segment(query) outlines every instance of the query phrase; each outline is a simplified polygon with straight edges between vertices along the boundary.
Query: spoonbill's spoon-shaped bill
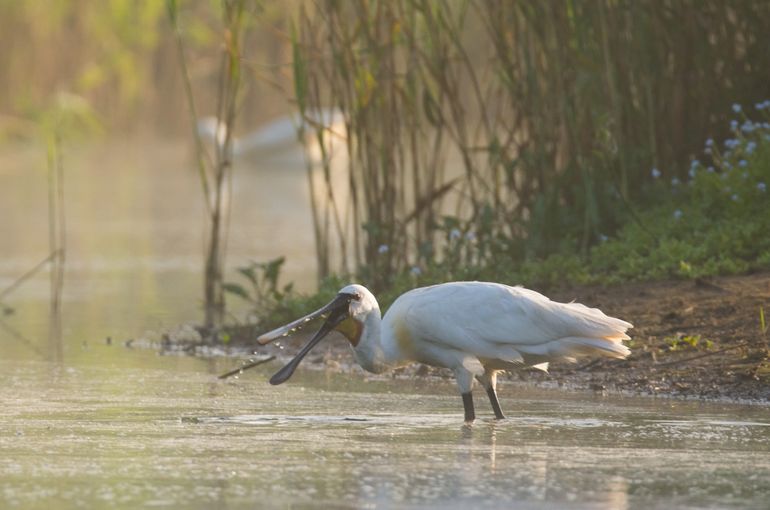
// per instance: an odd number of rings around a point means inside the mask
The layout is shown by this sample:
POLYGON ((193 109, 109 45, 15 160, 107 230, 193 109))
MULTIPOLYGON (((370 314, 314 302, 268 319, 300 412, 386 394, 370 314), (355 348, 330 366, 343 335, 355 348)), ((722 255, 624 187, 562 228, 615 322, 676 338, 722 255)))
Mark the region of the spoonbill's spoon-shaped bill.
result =
POLYGON ((340 331, 350 341, 355 358, 364 369, 377 373, 413 362, 448 368, 454 372, 462 397, 467 423, 476 419, 471 392, 474 380, 478 380, 486 391, 497 419, 504 418, 496 393, 497 372, 527 366, 547 370, 548 361, 573 360, 578 357, 599 356, 623 359, 631 353, 621 342, 629 338, 626 332, 633 324, 606 315, 599 310, 576 303, 559 303, 528 289, 487 282, 451 282, 412 290, 400 296, 381 319, 378 302, 368 289, 356 284, 345 286, 331 302, 315 312, 260 336, 257 341, 263 345, 283 336, 318 316, 327 316, 323 326, 291 361, 271 378, 270 384, 280 384, 289 379, 306 354, 332 330, 340 331))
POLYGON ((338 294, 333 301, 315 312, 297 321, 259 337, 258 341, 264 344, 270 341, 267 337, 277 332, 279 336, 273 336, 269 338, 273 339, 278 338, 294 328, 328 312, 329 315, 320 329, 293 359, 270 379, 270 384, 276 385, 284 382, 290 378, 301 361, 312 349, 316 345, 341 322, 346 319, 345 310, 351 298, 352 297, 344 294, 338 294), (285 327, 295 325, 287 330, 285 327))
POLYGON ((287 335, 309 322, 335 309, 340 308, 343 304, 347 306, 347 301, 339 295, 336 298, 320 309, 298 319, 290 323, 263 334, 257 338, 258 344, 265 345, 279 338, 287 335))

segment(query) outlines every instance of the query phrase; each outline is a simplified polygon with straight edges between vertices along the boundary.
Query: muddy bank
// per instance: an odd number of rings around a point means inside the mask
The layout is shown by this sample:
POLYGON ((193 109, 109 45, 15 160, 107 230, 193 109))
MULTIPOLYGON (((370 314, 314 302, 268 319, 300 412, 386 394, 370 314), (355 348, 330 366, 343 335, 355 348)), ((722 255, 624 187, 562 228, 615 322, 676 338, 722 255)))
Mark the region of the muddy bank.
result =
POLYGON ((600 390, 614 388, 641 393, 673 395, 703 398, 729 398, 770 401, 770 362, 768 358, 768 330, 763 331, 760 310, 764 309, 770 321, 770 273, 690 281, 673 281, 631 284, 608 288, 595 287, 566 289, 552 293, 552 298, 563 300, 576 299, 634 323, 631 343, 632 355, 625 361, 602 361, 575 366, 555 365, 551 373, 555 377, 600 390))
MULTIPOLYGON (((575 364, 553 363, 548 374, 528 369, 502 376, 502 381, 548 386, 560 386, 604 392, 620 391, 641 394, 711 399, 732 399, 770 403, 770 361, 768 357, 768 331, 762 332, 760 309, 764 309, 770 323, 770 273, 733 277, 723 277, 706 280, 651 282, 608 287, 569 287, 546 292, 552 299, 562 301, 574 300, 600 308, 610 315, 622 318, 635 324, 629 344, 633 354, 626 360, 604 360, 582 361, 575 364)), ((186 327, 156 339, 162 353, 185 352, 196 355, 226 354, 245 356, 253 352, 259 357, 270 355, 287 358, 300 349, 312 329, 273 345, 259 346, 254 341, 259 332, 249 326, 231 330, 228 345, 214 347, 202 345, 200 331, 186 327)), ((339 335, 322 344, 305 359, 305 365, 336 371, 361 370, 354 364, 346 341, 339 335)), ((450 371, 418 365, 395 371, 390 377, 451 377, 450 371)))

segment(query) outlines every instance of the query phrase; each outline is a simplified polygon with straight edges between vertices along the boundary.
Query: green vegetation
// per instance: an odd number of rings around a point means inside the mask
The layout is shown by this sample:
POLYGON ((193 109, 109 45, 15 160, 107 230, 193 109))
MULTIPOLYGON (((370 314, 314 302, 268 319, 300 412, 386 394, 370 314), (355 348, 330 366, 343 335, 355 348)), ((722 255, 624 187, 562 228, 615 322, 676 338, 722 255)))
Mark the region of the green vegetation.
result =
MULTIPOLYGON (((333 105, 345 118, 350 163, 345 175, 350 203, 335 203, 337 181, 327 178, 329 203, 314 204, 321 281, 318 293, 327 297, 348 280, 362 281, 376 292, 384 304, 408 288, 451 280, 480 279, 541 288, 569 284, 608 284, 628 281, 741 273, 770 267, 770 217, 765 213, 770 180, 769 101, 761 102, 768 71, 758 66, 761 45, 770 44, 767 26, 770 4, 753 1, 731 6, 719 1, 681 2, 665 7, 629 1, 514 3, 504 1, 436 3, 426 1, 352 2, 326 1, 301 7, 292 35, 294 92, 300 112, 333 105), (354 267, 332 267, 329 261, 333 253, 353 253, 354 267)), ((302 298, 289 291, 279 299, 262 300, 258 307, 264 321, 283 321, 288 310, 307 310, 302 298)))
MULTIPOLYGON (((763 101, 743 110, 739 105, 732 106, 737 118, 730 122, 733 136, 720 143, 710 138, 705 141, 702 161, 693 159, 683 180, 677 171, 665 172, 656 168, 649 170, 651 181, 643 192, 640 202, 646 209, 635 213, 633 208, 619 218, 621 226, 614 235, 604 237, 584 254, 566 248, 547 257, 527 259, 519 263, 505 257, 506 240, 478 234, 471 222, 448 216, 440 219, 433 232, 442 242, 440 250, 421 253, 419 263, 393 276, 393 283, 378 295, 386 306, 401 293, 413 287, 453 280, 479 279, 544 288, 569 284, 613 284, 630 281, 670 278, 691 278, 724 274, 734 274, 770 268, 770 217, 767 213, 770 171, 770 101, 763 101)), ((226 290, 250 300, 258 312, 257 319, 268 325, 283 322, 319 306, 349 280, 360 280, 354 276, 334 276, 323 280, 316 296, 300 296, 288 285, 279 290, 279 274, 283 259, 266 264, 258 264, 238 270, 254 285, 255 291, 250 292, 233 282, 226 290)), ((684 343, 696 347, 699 339, 684 343)), ((679 339, 672 348, 685 346, 679 339)))
MULTIPOLYGON (((337 2, 330 0, 301 8, 293 38, 295 94, 300 111, 333 105, 344 114, 348 135, 350 203, 334 203, 335 180, 327 181, 331 204, 318 204, 319 265, 326 276, 328 251, 354 251, 354 273, 378 293, 400 283, 401 275, 416 266, 421 272, 416 282, 475 277, 552 283, 566 280, 591 281, 601 277, 646 278, 701 271, 702 262, 717 266, 713 270, 741 271, 749 268, 728 254, 716 261, 711 254, 738 235, 730 231, 709 240, 709 254, 698 254, 680 244, 682 232, 663 233, 674 211, 681 209, 680 230, 702 228, 688 215, 710 212, 700 220, 711 225, 711 206, 724 203, 706 183, 693 184, 709 200, 685 209, 672 198, 664 210, 659 194, 675 194, 649 173, 653 166, 664 170, 666 180, 688 181, 689 155, 702 153, 703 139, 728 136, 730 101, 757 101, 766 92, 767 72, 759 63, 770 38, 767 26, 770 4, 761 2, 683 1, 664 5, 629 0, 585 2, 511 2, 507 0, 440 2, 406 0, 337 2), (619 243, 592 253, 605 237, 617 237, 638 255, 628 258, 619 243)), ((758 230, 743 228, 742 237, 758 235, 758 230)), ((691 200, 681 192, 678 201, 691 200)))
POLYGON ((648 191, 649 210, 639 216, 639 221, 627 221, 615 238, 594 248, 589 259, 593 280, 615 282, 631 279, 649 279, 671 277, 694 277, 718 274, 732 274, 770 267, 770 218, 767 214, 768 193, 767 188, 770 177, 770 100, 755 105, 760 121, 753 121, 745 117, 738 105, 733 106, 741 119, 732 121, 733 138, 726 139, 722 149, 710 138, 704 148, 706 163, 692 159, 686 180, 664 181, 663 176, 657 177, 648 191))
POLYGON ((769 328, 765 318, 764 308, 760 306, 759 313, 759 326, 760 336, 763 348, 763 353, 758 362, 753 369, 753 376, 759 378, 770 378, 770 344, 768 341, 767 333, 769 328))
POLYGON ((573 283, 603 284, 642 280, 742 273, 770 267, 770 215, 766 214, 770 168, 770 103, 764 102, 770 70, 765 64, 770 38, 770 1, 686 0, 660 3, 625 0, 514 2, 507 0, 319 0, 312 2, 161 0, 91 2, 86 10, 75 0, 62 0, 52 9, 33 2, 0 2, 0 27, 16 45, 0 55, 3 117, 0 132, 8 131, 52 96, 84 99, 107 128, 155 125, 157 130, 192 129, 185 108, 195 117, 215 112, 225 128, 225 140, 212 159, 197 151, 207 223, 204 305, 207 325, 219 325, 225 316, 224 295, 249 301, 261 322, 282 320, 317 305, 350 280, 366 283, 386 304, 405 289, 449 280, 482 279, 542 288, 573 283), (254 264, 226 277, 230 135, 238 118, 259 119, 282 113, 287 102, 310 122, 299 129, 315 130, 322 155, 321 180, 309 176, 313 204, 319 293, 309 298, 278 282, 282 260, 254 264), (337 109, 345 121, 347 167, 332 169, 332 140, 324 126, 313 126, 312 111, 337 109), (66 46, 67 59, 49 50, 66 46), (172 61, 181 55, 182 71, 172 61))
MULTIPOLYGON (((0 0, 0 32, 7 43, 0 51, 0 141, 7 135, 18 137, 24 126, 20 121, 61 92, 82 97, 98 115, 109 134, 177 135, 190 129, 185 110, 184 79, 177 63, 176 36, 181 35, 189 61, 194 90, 198 98, 201 115, 210 115, 218 110, 224 18, 232 2, 204 0, 60 0, 52 2, 0 0), (182 31, 176 34, 170 20, 182 31)), ((283 91, 289 86, 285 28, 295 2, 244 0, 248 29, 243 32, 241 80, 250 93, 238 104, 240 115, 248 117, 250 125, 284 112, 288 101, 283 91)))
MULTIPOLYGON (((227 235, 230 215, 228 194, 232 184, 232 133, 235 124, 242 72, 242 48, 245 30, 246 0, 228 0, 222 2, 223 37, 216 117, 224 128, 222 143, 216 143, 213 158, 205 152, 199 133, 194 131, 197 161, 204 201, 208 220, 204 270, 204 323, 206 327, 219 327, 224 323, 225 307, 224 273, 226 258, 227 235)), ((198 119, 197 109, 185 55, 182 34, 179 24, 179 12, 176 0, 168 0, 167 4, 169 20, 176 36, 178 57, 184 81, 184 87, 191 124, 195 125, 198 119)))
POLYGON ((713 342, 708 339, 702 339, 700 335, 683 335, 681 336, 674 336, 665 338, 664 340, 668 346, 668 350, 672 352, 688 349, 700 349, 709 350, 713 349, 713 342))

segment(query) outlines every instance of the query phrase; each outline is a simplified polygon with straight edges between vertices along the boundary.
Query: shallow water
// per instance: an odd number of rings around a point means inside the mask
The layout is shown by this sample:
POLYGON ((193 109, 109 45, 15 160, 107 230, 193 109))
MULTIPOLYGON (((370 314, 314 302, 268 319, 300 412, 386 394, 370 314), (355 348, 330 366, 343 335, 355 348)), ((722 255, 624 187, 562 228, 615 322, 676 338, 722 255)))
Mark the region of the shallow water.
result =
POLYGON ((287 384, 271 388, 265 380, 280 365, 275 362, 228 381, 219 381, 214 375, 230 368, 234 361, 164 357, 104 345, 102 359, 123 358, 100 366, 92 362, 65 365, 40 362, 0 362, 3 379, 0 396, 4 416, 0 426, 0 507, 113 508, 159 507, 176 508, 328 507, 529 508, 762 508, 770 501, 770 417, 766 408, 646 399, 598 397, 584 394, 502 387, 502 403, 510 417, 497 423, 478 394, 479 421, 471 427, 462 425, 462 405, 450 382, 366 378, 362 374, 344 375, 302 370, 287 384))
MULTIPOLYGON (((509 419, 495 423, 482 393, 476 395, 478 422, 471 428, 462 425, 462 404, 451 381, 369 378, 359 372, 344 375, 301 369, 289 383, 273 388, 265 382, 280 365, 277 361, 224 382, 215 377, 238 364, 234 359, 196 359, 125 348, 122 341, 142 333, 200 319, 201 205, 197 179, 181 145, 149 146, 130 141, 65 156, 68 225, 68 263, 63 299, 63 335, 54 345, 48 339, 48 274, 38 274, 3 300, 15 311, 0 318, 0 508, 512 508, 767 508, 770 500, 770 412, 769 408, 636 398, 616 398, 558 391, 531 390, 503 383, 500 399, 509 419)), ((287 278, 310 287, 314 268, 310 231, 303 170, 295 164, 238 172, 229 253, 232 268, 252 258, 262 260, 287 254, 287 278)), ((46 256, 47 245, 44 159, 36 148, 0 156, 0 291, 46 256)))
MULTIPOLYGON (((120 340, 177 323, 199 321, 201 316, 204 227, 203 197, 188 143, 128 139, 81 147, 67 146, 64 152, 64 193, 67 241, 67 256, 63 303, 65 335, 77 344, 110 336, 120 340)), ((234 269, 254 260, 263 262, 281 256, 287 257, 280 284, 293 282, 299 290, 309 290, 315 287, 316 264, 305 168, 301 156, 291 158, 266 158, 258 163, 244 159, 235 163, 228 244, 228 280, 239 281, 234 269)), ((0 292, 49 255, 48 230, 47 179, 44 146, 0 144, 0 292)), ((47 337, 48 273, 43 270, 2 300, 16 311, 14 317, 0 317, 30 340, 47 337)), ((31 354, 33 349, 11 340, 11 335, 0 327, 0 359, 12 349, 14 355, 31 354)), ((244 313, 243 300, 230 299, 231 310, 239 317, 244 313)))

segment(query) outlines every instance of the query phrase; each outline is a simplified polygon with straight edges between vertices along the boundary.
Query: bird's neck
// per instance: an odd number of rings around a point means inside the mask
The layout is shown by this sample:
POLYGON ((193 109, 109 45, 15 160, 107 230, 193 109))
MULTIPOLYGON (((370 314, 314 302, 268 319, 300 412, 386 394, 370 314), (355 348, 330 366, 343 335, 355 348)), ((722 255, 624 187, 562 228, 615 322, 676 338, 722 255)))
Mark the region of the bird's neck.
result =
POLYGON ((388 337, 383 337, 382 332, 382 320, 379 311, 371 313, 367 316, 363 325, 362 333, 358 342, 353 348, 354 354, 357 361, 365 370, 374 373, 381 373, 391 369, 396 368, 400 365, 400 360, 398 354, 392 347, 388 337))

